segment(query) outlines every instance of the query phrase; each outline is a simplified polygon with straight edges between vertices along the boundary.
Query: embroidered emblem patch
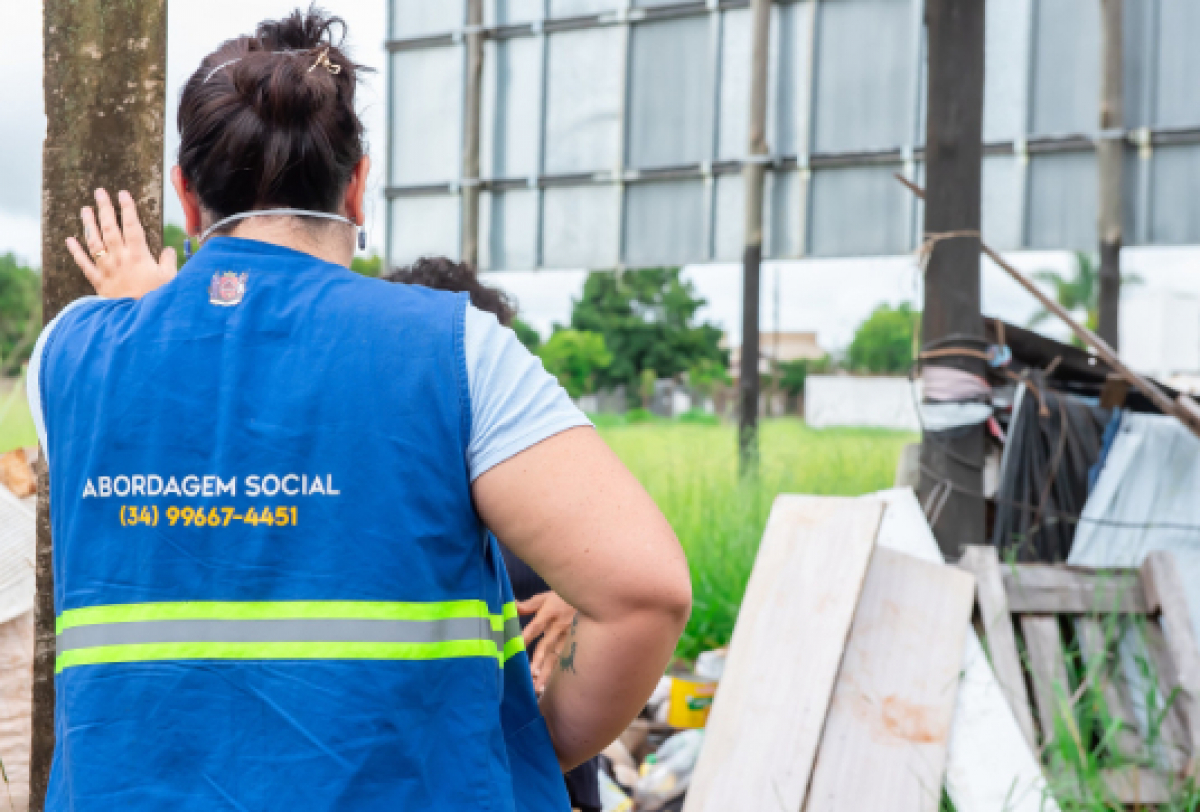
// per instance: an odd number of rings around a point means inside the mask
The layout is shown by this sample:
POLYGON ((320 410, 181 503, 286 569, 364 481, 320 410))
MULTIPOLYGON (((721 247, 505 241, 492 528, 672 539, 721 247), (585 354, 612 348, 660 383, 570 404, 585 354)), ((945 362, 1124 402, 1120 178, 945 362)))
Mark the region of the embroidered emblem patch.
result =
POLYGON ((243 299, 245 292, 248 273, 237 274, 232 272, 216 272, 212 279, 209 292, 211 304, 222 306, 233 306, 239 304, 243 299))

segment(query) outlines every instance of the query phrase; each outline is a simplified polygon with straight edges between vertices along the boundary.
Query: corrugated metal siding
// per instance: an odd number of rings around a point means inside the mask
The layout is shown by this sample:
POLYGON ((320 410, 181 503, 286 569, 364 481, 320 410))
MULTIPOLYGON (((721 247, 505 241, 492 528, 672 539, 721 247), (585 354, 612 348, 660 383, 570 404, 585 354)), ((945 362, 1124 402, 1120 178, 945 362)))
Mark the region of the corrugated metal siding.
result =
POLYGON ((632 31, 630 70, 628 145, 628 164, 635 168, 662 167, 701 162, 710 158, 713 94, 710 86, 709 21, 701 16, 673 21, 636 26, 632 31))
POLYGON ((820 4, 818 8, 816 85, 814 123, 814 152, 851 152, 894 148, 910 142, 913 130, 914 75, 916 59, 913 49, 916 39, 911 26, 913 19, 911 3, 906 0, 839 0, 820 4))
MULTIPOLYGON (((584 267, 737 260, 742 256, 743 180, 736 163, 746 156, 750 54, 750 9, 662 0, 485 0, 487 25, 534 25, 491 32, 485 54, 481 168, 486 182, 505 181, 482 198, 481 262, 485 268, 584 267), (563 23, 540 24, 544 10, 563 23), (668 178, 650 175, 672 167, 668 178)), ((776 0, 772 10, 768 128, 771 155, 764 208, 764 253, 769 257, 895 254, 912 250, 920 239, 921 207, 891 177, 896 171, 920 179, 924 118, 923 0, 776 0)), ((988 0, 985 80, 984 236, 998 248, 1064 248, 1095 250, 1097 178, 1091 141, 1098 129, 1100 36, 1098 0, 988 0), (1065 144, 1047 141, 1066 135, 1083 136, 1065 144)), ((438 246, 456 256, 458 217, 434 223, 431 212, 449 212, 459 198, 463 88, 463 0, 393 0, 393 46, 389 186, 394 256, 413 256, 438 246)), ((1200 94, 1192 88, 1200 71, 1200 0, 1126 0, 1125 121, 1128 128, 1200 128, 1200 94)), ((1126 164, 1125 243, 1200 243, 1200 226, 1188 195, 1200 184, 1200 148, 1194 135, 1155 134, 1136 148, 1131 132, 1126 164)))

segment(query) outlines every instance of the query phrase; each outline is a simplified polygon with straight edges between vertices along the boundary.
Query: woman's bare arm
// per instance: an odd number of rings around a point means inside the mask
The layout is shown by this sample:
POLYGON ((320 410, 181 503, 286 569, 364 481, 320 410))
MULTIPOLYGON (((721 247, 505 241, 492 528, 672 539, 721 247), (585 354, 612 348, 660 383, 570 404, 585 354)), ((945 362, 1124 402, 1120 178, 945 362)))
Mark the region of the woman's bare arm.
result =
POLYGON ((690 613, 691 589, 686 560, 672 529, 644 489, 591 428, 576 428, 551 437, 487 471, 474 482, 473 493, 478 511, 488 527, 578 611, 575 628, 560 650, 555 674, 540 702, 562 767, 566 769, 584 761, 612 742, 639 712, 665 670, 690 613))

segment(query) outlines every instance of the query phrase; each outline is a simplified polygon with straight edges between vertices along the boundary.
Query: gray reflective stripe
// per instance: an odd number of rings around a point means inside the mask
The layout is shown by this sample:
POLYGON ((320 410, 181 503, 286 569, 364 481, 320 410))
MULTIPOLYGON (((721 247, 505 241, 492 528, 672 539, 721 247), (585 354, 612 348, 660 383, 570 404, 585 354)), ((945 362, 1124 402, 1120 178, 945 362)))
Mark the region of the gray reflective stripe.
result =
POLYGON ((503 648, 507 641, 522 636, 522 626, 519 618, 511 618, 505 621, 503 632, 499 641, 499 645, 503 648))
POLYGON ((57 653, 102 646, 133 644, 212 642, 217 643, 298 642, 430 643, 465 640, 494 640, 502 651, 505 641, 503 632, 493 632, 489 618, 453 618, 429 621, 360 619, 204 620, 138 621, 77 626, 63 630, 57 637, 57 653))

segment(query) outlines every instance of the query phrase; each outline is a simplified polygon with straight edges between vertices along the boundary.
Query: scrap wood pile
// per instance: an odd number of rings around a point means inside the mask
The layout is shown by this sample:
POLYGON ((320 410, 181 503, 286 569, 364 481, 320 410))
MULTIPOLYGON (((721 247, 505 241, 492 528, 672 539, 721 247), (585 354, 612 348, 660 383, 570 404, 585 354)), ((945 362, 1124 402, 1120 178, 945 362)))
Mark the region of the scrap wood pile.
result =
MULTIPOLYGON (((1199 658, 1180 583, 1166 554, 1152 555, 1141 570, 1097 571, 1000 563, 994 548, 970 548, 960 567, 945 564, 915 496, 906 488, 857 499, 781 495, 774 506, 750 580, 706 729, 673 736, 674 792, 649 792, 622 745, 608 767, 632 793, 636 809, 699 812, 855 810, 937 811, 945 794, 958 812, 1056 812, 1083 797, 1106 808, 1165 803, 1193 768, 1193 744, 1200 735, 1199 658), (1079 736, 1078 704, 1084 695, 1104 696, 1120 723, 1107 726, 1108 747, 1122 749, 1124 770, 1107 771, 1099 787, 1080 786, 1050 770, 1057 736, 1079 736), (1082 663, 1071 660, 1069 639, 1084 653, 1082 663), (1137 660, 1134 639, 1142 640, 1144 660, 1137 660)), ((636 725, 665 737, 672 731, 643 720, 636 725)), ((628 809, 632 804, 616 794, 606 809, 628 809)))
POLYGON ((20 812, 27 807, 31 696, 32 687, 35 512, 36 477, 31 464, 36 457, 36 449, 15 451, 0 455, 0 762, 3 766, 4 787, 0 787, 0 809, 20 812))

